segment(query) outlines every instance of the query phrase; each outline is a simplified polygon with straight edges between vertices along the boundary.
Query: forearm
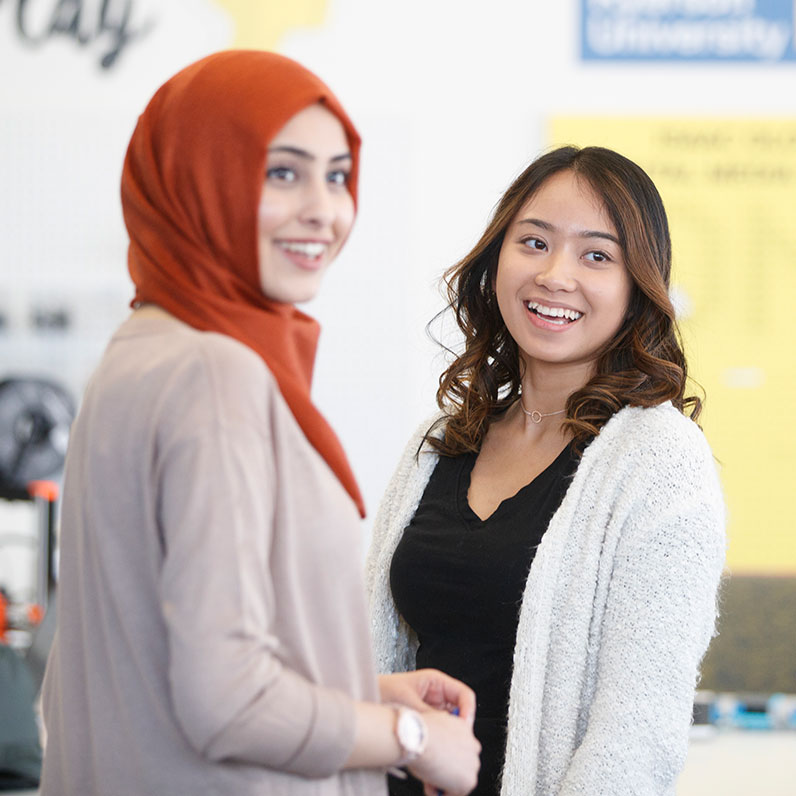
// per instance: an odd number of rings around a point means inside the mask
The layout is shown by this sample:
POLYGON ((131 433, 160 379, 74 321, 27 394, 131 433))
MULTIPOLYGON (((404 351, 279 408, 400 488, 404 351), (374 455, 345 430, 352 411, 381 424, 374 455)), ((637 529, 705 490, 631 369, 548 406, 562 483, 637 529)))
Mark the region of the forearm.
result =
MULTIPOLYGON (((441 711, 432 709, 424 713, 421 721, 424 738, 416 755, 406 767, 429 787, 444 791, 449 796, 462 796, 472 790, 477 780, 480 746, 472 734, 470 722, 441 711)), ((379 704, 360 702, 355 704, 356 725, 354 746, 344 768, 387 768, 399 764, 404 754, 396 732, 398 713, 395 708, 379 704)))
POLYGON ((238 761, 310 777, 330 776, 343 765, 353 742, 355 731, 354 701, 344 692, 314 684, 261 652, 249 666, 243 665, 238 656, 227 655, 212 659, 206 653, 201 666, 190 666, 185 660, 179 668, 179 676, 172 676, 172 695, 176 716, 187 738, 201 756, 214 761, 238 761))
POLYGON ((354 745, 344 766, 346 768, 389 768, 401 759, 401 749, 395 733, 396 710, 390 706, 366 702, 356 702, 354 708, 356 719, 355 724, 354 745))
MULTIPOLYGON (((413 672, 378 676, 381 702, 405 706, 422 713, 433 721, 428 712, 439 711, 458 714, 470 729, 475 713, 475 694, 469 687, 442 672, 432 669, 424 669, 413 672)), ((356 720, 355 745, 346 767, 389 767, 399 760, 402 751, 395 736, 396 709, 386 704, 379 705, 361 702, 355 705, 356 720)))

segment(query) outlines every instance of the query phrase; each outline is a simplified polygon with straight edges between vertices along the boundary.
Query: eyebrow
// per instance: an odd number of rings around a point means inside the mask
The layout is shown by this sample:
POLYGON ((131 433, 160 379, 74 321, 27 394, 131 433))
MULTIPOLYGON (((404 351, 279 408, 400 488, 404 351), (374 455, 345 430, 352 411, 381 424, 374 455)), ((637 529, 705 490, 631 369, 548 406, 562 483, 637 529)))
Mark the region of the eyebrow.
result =
MULTIPOLYGON (((289 153, 306 160, 312 161, 316 159, 315 155, 303 149, 287 145, 269 148, 268 153, 289 153)), ((330 158, 330 162, 334 163, 345 160, 352 160, 351 153, 344 153, 330 158)))
MULTIPOLYGON (((582 230, 577 233, 577 237, 586 238, 601 238, 609 240, 621 246, 621 243, 617 237, 607 232, 592 230, 582 230)), ((519 220, 517 224, 529 224, 554 233, 557 229, 554 225, 540 219, 529 218, 519 220)))

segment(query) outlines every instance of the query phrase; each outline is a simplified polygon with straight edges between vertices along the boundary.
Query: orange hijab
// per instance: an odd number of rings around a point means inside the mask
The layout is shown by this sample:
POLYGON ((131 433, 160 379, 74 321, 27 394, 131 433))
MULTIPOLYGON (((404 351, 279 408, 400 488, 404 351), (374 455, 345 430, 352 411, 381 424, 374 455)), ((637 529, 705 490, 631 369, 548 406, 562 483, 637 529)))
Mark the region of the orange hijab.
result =
POLYGON ((335 96, 317 77, 292 60, 272 53, 239 50, 216 53, 182 70, 158 90, 139 119, 126 153, 121 186, 123 213, 130 240, 127 264, 137 291, 132 305, 151 301, 198 330, 223 333, 240 341, 260 355, 274 376, 282 394, 305 435, 342 483, 364 517, 364 503, 339 440, 311 400, 310 387, 319 331, 318 323, 291 305, 275 302, 262 295, 259 277, 257 233, 257 210, 264 182, 267 147, 274 135, 300 110, 321 101, 344 126, 353 161, 349 189, 355 202, 360 138, 335 96))

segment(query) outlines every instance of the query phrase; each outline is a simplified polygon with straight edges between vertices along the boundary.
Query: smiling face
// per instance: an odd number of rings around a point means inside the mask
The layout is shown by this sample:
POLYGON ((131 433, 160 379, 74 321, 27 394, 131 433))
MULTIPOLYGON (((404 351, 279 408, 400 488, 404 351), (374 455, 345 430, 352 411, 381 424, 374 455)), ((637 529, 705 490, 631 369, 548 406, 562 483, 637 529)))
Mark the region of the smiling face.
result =
POLYGON ((500 251, 495 282, 495 291, 501 315, 527 366, 537 363, 566 365, 583 371, 581 382, 585 383, 592 374, 598 353, 620 328, 627 312, 633 284, 626 266, 616 230, 599 196, 570 169, 552 175, 523 206, 507 229, 500 251))
POLYGON ((346 186, 352 162, 343 126, 334 115, 319 103, 308 107, 293 116, 268 144, 265 181, 258 210, 258 243, 260 284, 264 294, 275 301, 290 303, 307 301, 315 296, 326 268, 336 256, 349 234, 355 216, 354 201, 346 186))

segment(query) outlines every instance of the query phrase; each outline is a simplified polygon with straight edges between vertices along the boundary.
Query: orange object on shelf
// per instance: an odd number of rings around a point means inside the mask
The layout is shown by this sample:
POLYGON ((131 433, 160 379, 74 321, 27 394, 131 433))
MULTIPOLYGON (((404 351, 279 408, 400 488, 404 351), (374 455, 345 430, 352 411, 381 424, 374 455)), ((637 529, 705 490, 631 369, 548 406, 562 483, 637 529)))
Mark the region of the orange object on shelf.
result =
POLYGON ((33 626, 40 624, 44 615, 44 611, 41 605, 35 604, 28 605, 27 614, 28 622, 33 626))
POLYGON ((28 483, 27 488, 30 495, 35 498, 41 498, 53 503, 58 499, 59 493, 59 488, 56 482, 44 480, 35 480, 28 483))
POLYGON ((0 590, 0 641, 5 641, 6 637, 7 623, 7 613, 6 609, 7 605, 7 601, 4 594, 0 590))

